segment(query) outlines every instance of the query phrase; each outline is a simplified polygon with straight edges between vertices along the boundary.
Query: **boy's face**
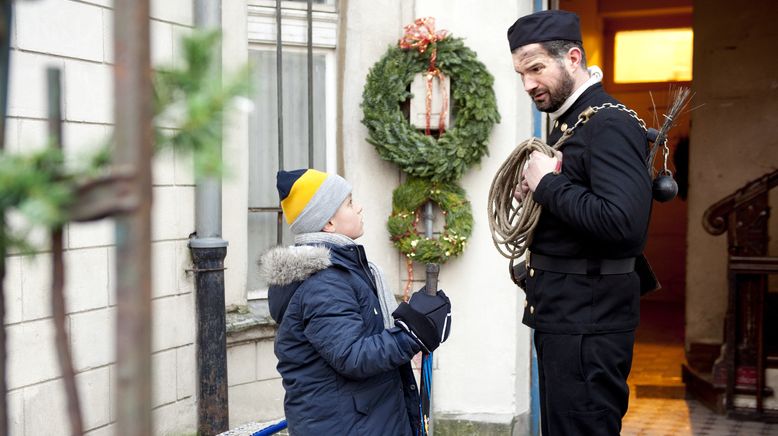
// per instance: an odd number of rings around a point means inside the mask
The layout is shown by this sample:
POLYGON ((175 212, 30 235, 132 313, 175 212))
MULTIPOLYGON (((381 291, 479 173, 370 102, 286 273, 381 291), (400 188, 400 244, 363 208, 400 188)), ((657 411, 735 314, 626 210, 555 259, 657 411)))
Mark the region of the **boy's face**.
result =
POLYGON ((323 229, 325 232, 342 234, 352 239, 356 239, 363 235, 364 231, 363 229, 362 208, 359 204, 354 201, 350 193, 323 229))

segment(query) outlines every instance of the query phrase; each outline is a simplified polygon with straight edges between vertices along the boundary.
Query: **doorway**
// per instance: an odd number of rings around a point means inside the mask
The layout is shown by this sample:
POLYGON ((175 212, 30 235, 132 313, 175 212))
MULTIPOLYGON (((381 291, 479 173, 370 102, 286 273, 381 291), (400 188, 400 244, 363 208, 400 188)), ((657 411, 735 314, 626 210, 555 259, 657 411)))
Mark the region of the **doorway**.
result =
MULTIPOLYGON (((559 8, 577 13, 581 20, 581 29, 589 65, 599 65, 603 70, 603 84, 607 92, 638 113, 648 127, 659 128, 672 98, 672 89, 680 86, 691 87, 692 13, 692 0, 643 1, 600 0, 596 2, 581 0, 559 0, 559 8), (650 48, 657 48, 655 53, 650 53, 650 48)), ((686 194, 687 190, 690 119, 688 112, 682 115, 670 132, 668 141, 667 166, 679 183, 679 196, 666 203, 654 202, 645 253, 662 285, 662 289, 641 298, 641 323, 636 333, 636 344, 629 384, 635 396, 647 398, 683 398, 685 390, 681 378, 681 367, 684 361, 687 212, 686 194)), ((660 148, 654 165, 657 169, 664 166, 664 154, 660 148)))

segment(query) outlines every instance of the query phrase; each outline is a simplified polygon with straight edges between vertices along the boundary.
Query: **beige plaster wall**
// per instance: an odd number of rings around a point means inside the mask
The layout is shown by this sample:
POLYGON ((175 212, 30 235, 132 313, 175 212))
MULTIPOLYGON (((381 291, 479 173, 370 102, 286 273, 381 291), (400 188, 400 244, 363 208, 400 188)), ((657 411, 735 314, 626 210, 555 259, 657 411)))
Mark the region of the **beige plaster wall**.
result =
MULTIPOLYGON (((238 212, 248 210, 248 182, 249 158, 248 116, 247 112, 232 111, 228 116, 225 125, 222 153, 225 165, 230 171, 229 176, 222 181, 222 214, 223 238, 229 242, 228 253, 225 259, 225 305, 245 305, 247 301, 247 277, 250 268, 254 268, 255 260, 246 258, 248 242, 247 214, 238 212)), ((228 77, 236 73, 248 63, 247 14, 247 6, 245 1, 223 1, 222 6, 222 58, 224 74, 228 77)))
MULTIPOLYGON (((693 112, 690 145, 690 181, 687 273, 686 342, 721 342, 726 308, 726 235, 714 236, 707 234, 701 224, 705 209, 749 181, 774 170, 778 165, 778 125, 774 118, 778 111, 778 62, 770 55, 778 35, 778 27, 774 25, 777 11, 774 1, 762 0, 739 4, 721 0, 696 0, 694 4, 694 102, 705 105, 693 112)), ((774 219, 771 234, 776 233, 774 219)))
MULTIPOLYGON (((525 296, 510 280, 507 273, 508 261, 500 256, 493 246, 488 228, 486 208, 488 188, 498 167, 517 144, 531 135, 531 104, 513 70, 505 31, 519 16, 531 12, 532 1, 497 0, 487 8, 479 0, 459 0, 455 2, 439 0, 380 0, 368 2, 350 0, 342 2, 339 46, 342 110, 339 120, 343 174, 354 184, 354 195, 364 206, 366 233, 360 240, 366 247, 369 257, 385 269, 395 292, 401 293, 406 275, 405 260, 392 246, 385 225, 391 210, 391 195, 402 179, 396 165, 381 160, 372 146, 365 140, 368 131, 361 123, 362 113, 360 106, 365 79, 369 69, 401 35, 403 26, 420 17, 435 16, 438 29, 447 29, 455 36, 462 37, 495 77, 494 87, 502 122, 493 128, 490 144, 490 155, 468 171, 461 182, 472 204, 475 223, 472 237, 464 254, 441 267, 440 283, 452 300, 453 325, 451 338, 435 355, 436 361, 433 408, 439 413, 477 416, 472 420, 502 422, 527 413, 529 406, 529 329, 521 324, 518 313, 525 296)), ((424 279, 424 265, 416 265, 416 279, 424 279)))

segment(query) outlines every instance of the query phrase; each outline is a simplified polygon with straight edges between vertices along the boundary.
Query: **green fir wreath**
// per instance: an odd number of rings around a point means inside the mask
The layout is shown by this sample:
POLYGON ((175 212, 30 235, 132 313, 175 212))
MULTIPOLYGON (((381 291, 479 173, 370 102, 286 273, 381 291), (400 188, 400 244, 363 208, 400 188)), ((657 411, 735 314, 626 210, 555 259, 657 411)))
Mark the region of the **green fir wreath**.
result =
POLYGON ((478 162, 487 151, 488 140, 493 125, 500 121, 493 87, 493 77, 476 57, 476 53, 465 46, 461 38, 448 37, 430 46, 424 53, 391 46, 384 55, 371 69, 367 77, 363 95, 362 109, 364 114, 363 123, 369 130, 368 142, 374 145, 382 158, 395 163, 406 173, 412 176, 427 178, 437 182, 452 182, 458 180, 471 165, 478 162), (399 105, 412 96, 407 88, 416 74, 428 70, 431 52, 437 52, 436 66, 451 79, 451 91, 453 126, 436 139, 417 130, 408 122, 399 105))
POLYGON ((472 231, 473 220, 470 204, 465 195, 465 190, 453 183, 439 183, 417 178, 411 178, 393 192, 393 210, 387 224, 394 245, 411 260, 424 263, 443 263, 450 258, 461 254, 472 231), (416 226, 420 219, 421 209, 428 200, 438 205, 445 219, 444 229, 437 238, 428 238, 418 231, 416 226))

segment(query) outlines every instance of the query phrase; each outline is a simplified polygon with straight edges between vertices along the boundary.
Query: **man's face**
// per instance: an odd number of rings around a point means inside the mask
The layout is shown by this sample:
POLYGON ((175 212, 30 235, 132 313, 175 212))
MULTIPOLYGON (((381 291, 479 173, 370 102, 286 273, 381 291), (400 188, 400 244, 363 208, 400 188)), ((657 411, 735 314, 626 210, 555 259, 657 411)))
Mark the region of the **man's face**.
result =
POLYGON ((533 100, 538 110, 545 112, 553 112, 560 108, 567 98, 572 94, 575 82, 571 73, 566 69, 566 65, 561 64, 558 60, 550 56, 540 44, 535 43, 519 47, 512 55, 515 70, 521 77, 525 90, 533 100))
POLYGON ((352 199, 351 193, 349 194, 331 219, 325 226, 323 230, 327 232, 334 232, 342 234, 352 239, 356 239, 363 235, 364 231, 363 228, 362 207, 352 199))

